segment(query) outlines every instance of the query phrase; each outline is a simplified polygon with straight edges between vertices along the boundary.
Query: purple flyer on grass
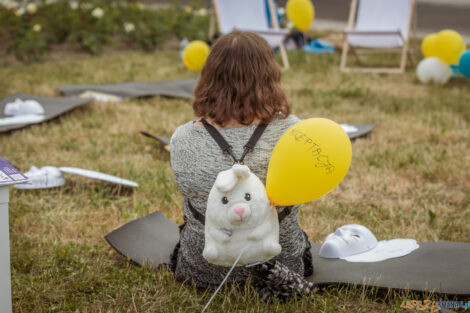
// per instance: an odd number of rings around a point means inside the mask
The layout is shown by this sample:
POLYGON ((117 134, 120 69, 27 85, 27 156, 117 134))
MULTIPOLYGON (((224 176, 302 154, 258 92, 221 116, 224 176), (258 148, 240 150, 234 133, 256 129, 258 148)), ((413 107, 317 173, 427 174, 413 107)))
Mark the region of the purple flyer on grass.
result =
POLYGON ((27 177, 9 164, 6 160, 1 157, 0 158, 0 186, 14 184, 22 183, 28 181, 28 177, 27 177))

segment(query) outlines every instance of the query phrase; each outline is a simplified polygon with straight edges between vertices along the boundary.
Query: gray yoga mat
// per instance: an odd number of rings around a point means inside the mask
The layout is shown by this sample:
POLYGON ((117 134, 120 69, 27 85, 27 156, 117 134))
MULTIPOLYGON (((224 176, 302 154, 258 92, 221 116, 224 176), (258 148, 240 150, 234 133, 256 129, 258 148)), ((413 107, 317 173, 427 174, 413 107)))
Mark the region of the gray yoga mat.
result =
POLYGON ((438 242, 419 242, 419 248, 406 256, 372 263, 357 262, 349 262, 339 259, 329 259, 321 258, 318 254, 321 244, 313 243, 311 248, 315 271, 310 280, 322 285, 339 284, 359 284, 363 282, 367 285, 382 288, 408 289, 416 291, 433 291, 437 293, 456 295, 470 295, 470 244, 466 243, 442 241, 438 242))
MULTIPOLYGON (((373 263, 354 263, 336 259, 323 259, 317 255, 321 244, 312 242, 312 250, 314 269, 314 275, 308 279, 322 285, 348 284, 372 286, 382 288, 409 289, 420 292, 427 291, 433 291, 437 293, 455 295, 470 295, 470 244, 455 242, 419 242, 420 248, 406 256, 373 263)), ((124 225, 105 236, 109 244, 118 252, 140 265, 144 264, 156 269, 161 264, 168 264, 172 251, 179 238, 178 226, 158 211, 124 225)))
POLYGON ((152 268, 157 268, 162 264, 170 264, 170 256, 179 239, 179 229, 177 224, 170 220, 160 211, 156 212, 128 223, 118 228, 105 236, 108 243, 119 253, 133 261, 139 265, 146 265, 152 268))
POLYGON ((79 95, 86 91, 93 91, 118 96, 124 98, 133 98, 159 95, 168 97, 189 98, 193 98, 195 88, 199 79, 195 78, 192 78, 190 79, 172 80, 168 81, 146 82, 129 82, 110 84, 80 85, 71 85, 61 86, 55 89, 67 96, 74 95, 79 95))
POLYGON ((14 102, 16 98, 18 98, 24 101, 27 100, 35 100, 39 102, 44 109, 45 113, 45 118, 41 121, 32 123, 24 124, 16 124, 12 125, 0 126, 0 133, 22 128, 32 124, 41 123, 54 118, 67 112, 77 107, 87 103, 93 99, 73 97, 44 97, 28 94, 21 93, 17 93, 6 97, 0 100, 0 118, 7 117, 3 114, 6 104, 10 102, 14 102))

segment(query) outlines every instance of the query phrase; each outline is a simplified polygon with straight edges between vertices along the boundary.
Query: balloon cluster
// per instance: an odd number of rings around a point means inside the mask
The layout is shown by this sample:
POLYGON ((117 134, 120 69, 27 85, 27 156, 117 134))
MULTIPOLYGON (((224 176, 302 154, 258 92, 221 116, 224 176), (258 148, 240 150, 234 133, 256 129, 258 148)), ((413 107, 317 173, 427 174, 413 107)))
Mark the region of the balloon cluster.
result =
POLYGON ((466 47, 462 36, 456 31, 446 29, 439 32, 428 35, 423 41, 421 45, 422 54, 426 57, 418 64, 417 71, 418 79, 423 83, 427 83, 431 82, 439 84, 444 84, 449 81, 453 74, 452 69, 448 66, 458 64, 459 71, 470 78, 470 51, 465 52, 466 47))
POLYGON ((305 31, 309 29, 312 22, 314 18, 315 12, 313 4, 310 0, 289 0, 286 5, 286 12, 289 19, 293 23, 295 27, 301 31, 305 31))

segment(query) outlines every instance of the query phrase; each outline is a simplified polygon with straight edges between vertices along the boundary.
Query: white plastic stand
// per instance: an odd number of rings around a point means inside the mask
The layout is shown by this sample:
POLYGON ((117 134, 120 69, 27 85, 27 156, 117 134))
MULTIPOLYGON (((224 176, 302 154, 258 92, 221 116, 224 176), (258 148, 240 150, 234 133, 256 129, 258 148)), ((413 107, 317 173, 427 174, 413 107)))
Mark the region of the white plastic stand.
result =
POLYGON ((11 313, 12 311, 11 288, 10 254, 9 229, 9 213, 8 215, 9 191, 8 186, 0 186, 0 312, 11 313))

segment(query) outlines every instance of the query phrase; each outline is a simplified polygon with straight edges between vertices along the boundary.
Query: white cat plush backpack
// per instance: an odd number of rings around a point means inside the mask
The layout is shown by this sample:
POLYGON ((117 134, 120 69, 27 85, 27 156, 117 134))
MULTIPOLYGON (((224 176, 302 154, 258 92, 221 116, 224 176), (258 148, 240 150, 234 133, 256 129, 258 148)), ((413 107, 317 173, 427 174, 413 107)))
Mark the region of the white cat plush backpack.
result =
POLYGON ((195 217, 205 225, 205 244, 202 256, 209 262, 216 265, 231 266, 238 260, 238 266, 265 262, 279 254, 282 250, 279 241, 279 220, 290 212, 283 212, 278 216, 276 208, 271 205, 266 193, 265 187, 261 181, 243 162, 244 158, 248 152, 252 151, 256 143, 264 131, 267 125, 261 123, 256 129, 248 142, 244 147, 244 153, 239 160, 233 155, 232 148, 214 126, 203 119, 201 121, 206 129, 225 153, 229 154, 234 159, 234 164, 231 168, 219 173, 209 194, 205 217, 196 211, 190 204, 189 207, 195 217))
POLYGON ((235 164, 231 169, 220 172, 210 192, 207 204, 205 226, 205 244, 203 256, 208 262, 218 265, 231 266, 237 258, 241 254, 238 264, 243 265, 267 261, 281 252, 281 247, 279 243, 279 224, 276 209, 270 205, 264 185, 256 175, 252 173, 247 165, 235 164))
POLYGON ((281 246, 279 242, 279 224, 291 211, 291 207, 286 207, 278 214, 268 198, 265 187, 261 181, 243 162, 244 158, 248 152, 252 151, 255 145, 268 125, 262 124, 258 125, 248 142, 244 147, 244 153, 239 160, 234 156, 232 148, 218 131, 203 118, 201 122, 222 150, 231 156, 234 161, 232 168, 218 173, 217 177, 208 197, 205 216, 196 210, 188 200, 188 206, 193 216, 205 226, 205 241, 203 256, 209 263, 226 267, 231 266, 224 278, 202 311, 202 313, 206 310, 235 267, 240 266, 262 266, 265 279, 268 279, 267 272, 271 275, 270 281, 264 290, 269 290, 267 296, 272 293, 285 296, 287 289, 298 293, 310 293, 314 288, 314 283, 306 281, 297 273, 291 272, 287 266, 271 259, 281 253, 281 246))

